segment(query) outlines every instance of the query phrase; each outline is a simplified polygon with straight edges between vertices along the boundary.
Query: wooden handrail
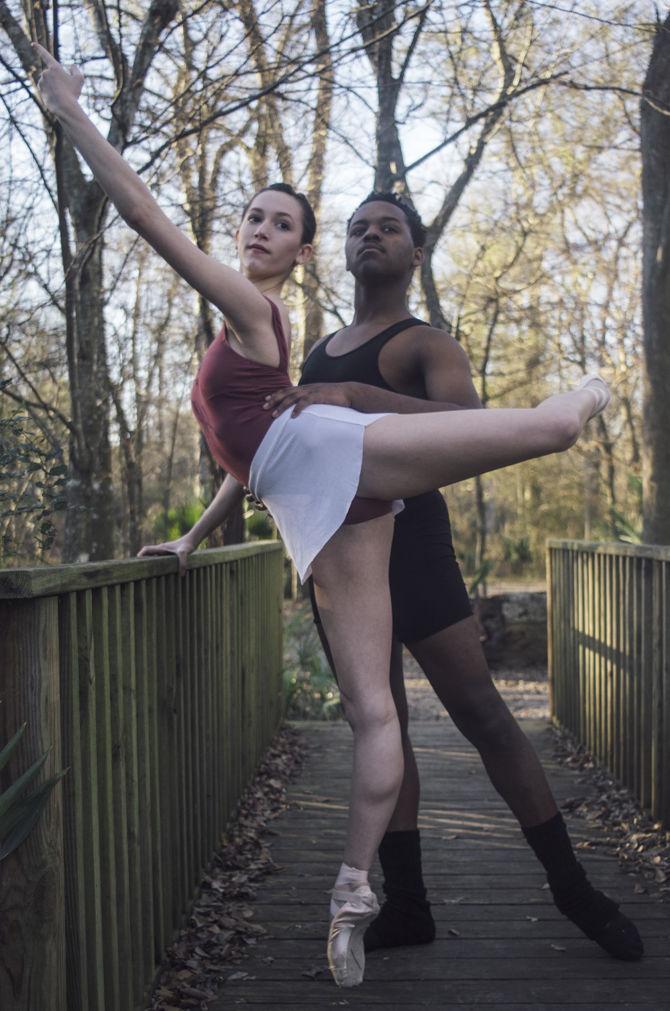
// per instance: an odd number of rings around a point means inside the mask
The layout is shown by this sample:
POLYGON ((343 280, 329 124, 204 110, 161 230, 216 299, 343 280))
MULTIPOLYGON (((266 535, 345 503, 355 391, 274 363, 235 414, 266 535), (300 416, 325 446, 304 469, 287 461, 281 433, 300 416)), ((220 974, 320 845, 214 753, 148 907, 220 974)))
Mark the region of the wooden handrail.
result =
POLYGON ((595 543, 555 540, 548 542, 548 619, 549 665, 553 717, 579 740, 611 774, 634 793, 642 807, 670 826, 670 546, 595 543))
MULTIPOLYGON (((0 570, 0 599, 26 599, 59 594, 115 584, 120 584, 178 572, 178 561, 176 557, 167 555, 150 558, 81 563, 0 570)), ((197 551, 189 556, 188 569, 192 570, 278 550, 278 541, 259 541, 246 544, 197 551)))
POLYGON ((5 942, 0 951, 0 1007, 20 1011, 140 1011, 163 950, 186 915, 195 889, 241 796, 283 716, 282 651, 283 548, 275 541, 198 552, 191 556, 187 575, 179 577, 176 557, 0 571, 0 634, 3 646, 0 679, 0 743, 7 740, 25 720, 29 725, 24 741, 0 779, 0 789, 49 749, 44 775, 68 768, 35 831, 1 866, 0 902, 5 942))
POLYGON ((596 555, 604 555, 616 557, 630 557, 655 559, 665 561, 670 561, 670 546, 642 544, 632 544, 621 542, 596 542, 554 539, 548 539, 547 548, 552 548, 575 552, 583 552, 596 555))

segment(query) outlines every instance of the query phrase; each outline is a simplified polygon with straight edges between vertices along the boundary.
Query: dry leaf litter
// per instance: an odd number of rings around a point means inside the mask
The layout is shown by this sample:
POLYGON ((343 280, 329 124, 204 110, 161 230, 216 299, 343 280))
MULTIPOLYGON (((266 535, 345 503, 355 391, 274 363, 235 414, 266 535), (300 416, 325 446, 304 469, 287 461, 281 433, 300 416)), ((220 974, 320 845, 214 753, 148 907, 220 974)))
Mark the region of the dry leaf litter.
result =
MULTIPOLYGON (((585 794, 570 798, 561 805, 563 809, 584 818, 586 822, 597 826, 606 833, 598 842, 599 847, 605 846, 615 853, 626 872, 643 876, 645 884, 637 883, 634 890, 639 893, 647 893, 658 901, 667 901, 670 896, 670 832, 664 830, 661 824, 642 811, 632 794, 613 779, 607 771, 598 765, 591 754, 566 731, 555 727, 556 757, 558 761, 578 772, 577 783, 584 786, 585 794)), ((587 842, 586 847, 590 848, 595 844, 587 842)))
POLYGON ((265 929, 255 922, 252 904, 259 883, 277 869, 269 854, 268 839, 272 835, 271 822, 287 807, 286 785, 298 773, 304 758, 304 746, 299 734, 287 726, 280 731, 266 755, 254 780, 239 803, 236 816, 223 837, 222 846, 201 881, 199 891, 186 924, 175 941, 168 949, 156 977, 146 1011, 182 1011, 186 1009, 206 1009, 209 1001, 215 997, 226 980, 248 978, 244 971, 236 968, 249 946, 254 946, 265 929))

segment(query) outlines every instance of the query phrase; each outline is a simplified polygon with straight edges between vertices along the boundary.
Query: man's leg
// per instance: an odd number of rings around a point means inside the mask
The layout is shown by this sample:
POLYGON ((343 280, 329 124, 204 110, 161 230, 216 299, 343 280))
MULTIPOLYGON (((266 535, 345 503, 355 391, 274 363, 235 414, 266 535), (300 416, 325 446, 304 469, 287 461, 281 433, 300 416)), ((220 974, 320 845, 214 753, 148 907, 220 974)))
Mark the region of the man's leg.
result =
POLYGON ((390 667, 391 687, 400 723, 404 761, 404 773, 400 792, 396 806, 378 850, 378 854, 384 878, 383 888, 385 899, 379 914, 365 933, 365 950, 370 951, 379 948, 433 942, 435 935, 435 927, 423 880, 420 840, 417 824, 420 795, 420 784, 417 765, 408 730, 408 708, 404 681, 402 645, 394 638, 390 667))
POLYGON ((480 641, 475 618, 469 617, 409 646, 444 706, 461 732, 478 750, 491 781, 517 818, 528 842, 545 869, 556 907, 614 957, 633 959, 640 958, 644 950, 636 928, 619 910, 614 902, 591 886, 575 856, 562 816, 558 810, 539 758, 499 694, 492 680, 480 641))
POLYGON ((516 721, 494 685, 480 641, 478 626, 475 617, 468 617, 408 647, 425 673, 438 697, 460 731, 478 750, 491 782, 515 815, 523 828, 545 822, 556 815, 558 809, 537 754, 516 721))

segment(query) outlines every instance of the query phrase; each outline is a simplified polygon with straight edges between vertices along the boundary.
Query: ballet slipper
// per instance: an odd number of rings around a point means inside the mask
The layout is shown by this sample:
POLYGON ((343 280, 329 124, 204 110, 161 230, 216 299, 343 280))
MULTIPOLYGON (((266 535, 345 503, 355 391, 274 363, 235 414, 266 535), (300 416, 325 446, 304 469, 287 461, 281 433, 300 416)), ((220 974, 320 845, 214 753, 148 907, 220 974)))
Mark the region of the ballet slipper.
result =
POLYGON ((362 884, 353 889, 339 887, 333 888, 332 895, 335 903, 342 903, 331 921, 328 939, 327 952, 329 967, 336 984, 342 987, 351 987, 359 985, 363 979, 365 964, 364 937, 366 929, 379 913, 379 907, 376 897, 367 884, 362 884))
POLYGON ((596 372, 585 376, 579 384, 577 389, 586 389, 595 394, 596 400, 594 409, 587 420, 590 420, 605 409, 609 403, 611 398, 611 393, 607 383, 596 372))

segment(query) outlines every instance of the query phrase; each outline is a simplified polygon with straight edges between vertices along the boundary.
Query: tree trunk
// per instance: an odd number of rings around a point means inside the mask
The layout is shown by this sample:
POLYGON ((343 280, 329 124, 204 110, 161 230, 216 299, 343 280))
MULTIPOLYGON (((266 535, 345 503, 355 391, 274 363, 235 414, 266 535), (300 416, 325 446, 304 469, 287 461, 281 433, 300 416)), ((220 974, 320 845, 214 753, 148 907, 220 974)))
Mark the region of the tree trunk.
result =
MULTIPOLYGON (((61 249, 66 282, 65 340, 67 353, 72 418, 66 522, 63 553, 65 561, 99 560, 113 556, 115 521, 112 488, 109 406, 109 386, 104 321, 103 251, 107 198, 95 181, 88 181, 71 146, 53 126, 52 118, 44 114, 44 128, 50 140, 54 140, 53 153, 56 178, 61 249), (68 215, 74 232, 74 253, 71 249, 68 215)), ((159 46, 161 33, 178 12, 178 0, 153 0, 146 9, 136 49, 130 60, 112 33, 101 4, 88 5, 101 42, 114 69, 116 89, 108 140, 120 152, 126 147, 145 86, 146 77, 159 46)), ((38 81, 42 64, 29 42, 32 34, 58 57, 58 50, 49 34, 44 3, 24 2, 25 29, 16 19, 5 2, 0 0, 0 26, 7 32, 25 74, 38 81)), ((58 34, 58 6, 53 4, 53 24, 56 41, 58 34)))
POLYGON ((643 428, 643 538, 646 543, 670 544, 670 398, 667 393, 670 386, 670 114, 670 15, 661 26, 657 26, 653 49, 644 84, 641 108, 642 195, 643 199, 643 366, 644 388, 643 428))
MULTIPOLYGON (((317 51, 322 54, 318 62, 319 81, 315 109, 307 190, 307 195, 318 221, 321 208, 327 146, 331 122, 334 81, 332 59, 327 19, 327 5, 319 0, 314 1, 311 18, 317 51)), ((303 342, 302 355, 304 359, 316 342, 323 336, 324 316, 321 300, 321 288, 318 277, 318 263, 316 254, 302 272, 303 301, 302 316, 303 342)))
POLYGON ((477 530, 475 552, 475 570, 481 577, 475 591, 476 596, 487 596, 487 582, 485 574, 485 569, 487 561, 487 508, 482 477, 479 475, 475 477, 475 493, 477 517, 477 530))
POLYGON ((73 431, 70 443, 70 471, 67 486, 67 505, 63 560, 69 562, 109 559, 114 556, 115 512, 112 494, 112 477, 108 391, 109 385, 103 311, 103 245, 99 236, 105 220, 106 198, 95 182, 86 183, 83 193, 76 180, 66 175, 67 200, 75 231, 74 284, 74 347, 70 349, 69 362, 73 431))

